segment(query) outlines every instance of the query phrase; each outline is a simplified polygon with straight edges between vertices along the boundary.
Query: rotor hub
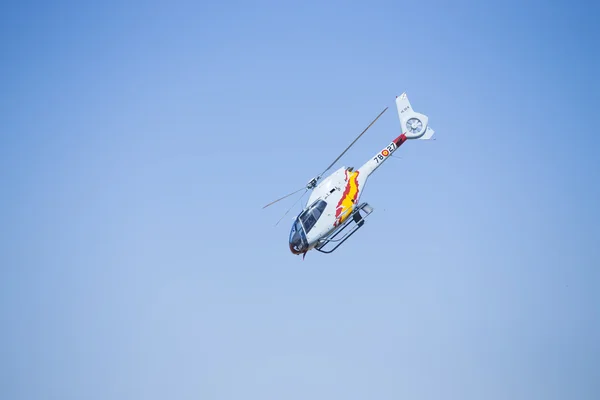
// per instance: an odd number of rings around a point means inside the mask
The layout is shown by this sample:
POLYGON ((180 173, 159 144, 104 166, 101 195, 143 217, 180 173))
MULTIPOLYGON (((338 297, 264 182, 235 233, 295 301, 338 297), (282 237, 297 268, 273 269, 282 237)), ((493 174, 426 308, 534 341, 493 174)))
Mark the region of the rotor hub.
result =
POLYGON ((319 178, 320 177, 316 177, 312 179, 307 183, 306 187, 308 190, 313 189, 317 186, 317 182, 319 178))

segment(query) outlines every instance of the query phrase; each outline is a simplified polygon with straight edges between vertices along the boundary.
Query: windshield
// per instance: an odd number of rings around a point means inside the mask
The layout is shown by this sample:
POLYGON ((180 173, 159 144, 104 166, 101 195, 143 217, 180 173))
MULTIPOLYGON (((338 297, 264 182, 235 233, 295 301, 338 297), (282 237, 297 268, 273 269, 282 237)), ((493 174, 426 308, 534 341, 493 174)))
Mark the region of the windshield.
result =
POLYGON ((320 200, 315 201, 308 209, 304 211, 297 217, 292 226, 290 233, 289 242, 290 250, 295 254, 299 254, 308 251, 308 244, 306 234, 313 228, 317 221, 321 216, 327 205, 326 201, 320 200))
POLYGON ((303 229, 301 224, 299 220, 297 218, 292 226, 292 228, 290 234, 290 242, 291 242, 293 238, 301 233, 303 229))
POLYGON ((300 214, 299 218, 301 221, 305 231, 307 234, 314 226, 328 204, 323 200, 317 200, 309 209, 300 214))
POLYGON ((305 251, 308 245, 306 241, 306 237, 300 220, 296 219, 292 227, 289 240, 290 250, 295 254, 299 254, 304 251, 305 251))

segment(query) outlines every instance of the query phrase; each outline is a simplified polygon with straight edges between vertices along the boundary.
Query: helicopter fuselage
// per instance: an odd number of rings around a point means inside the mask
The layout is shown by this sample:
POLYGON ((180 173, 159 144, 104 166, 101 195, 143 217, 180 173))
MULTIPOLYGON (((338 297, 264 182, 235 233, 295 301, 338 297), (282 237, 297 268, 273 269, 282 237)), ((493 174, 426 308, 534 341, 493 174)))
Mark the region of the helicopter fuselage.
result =
MULTIPOLYGON (((289 246, 292 253, 305 255, 309 250, 314 249, 324 253, 331 253, 350 237, 355 232, 364 225, 366 217, 374 210, 368 203, 358 203, 362 194, 368 177, 378 168, 406 141, 410 139, 429 140, 435 132, 428 126, 428 117, 413 110, 405 93, 396 98, 396 105, 402 134, 395 139, 373 157, 357 169, 342 167, 320 181, 322 174, 312 179, 306 186, 306 191, 312 190, 307 205, 294 221, 289 238, 289 246), (354 220, 355 226, 350 228, 354 220), (333 248, 329 249, 330 244, 333 248)), ((344 153, 360 138, 366 128, 351 144, 330 166, 326 171, 337 162, 344 153)), ((275 201, 279 201, 297 192, 294 192, 275 201)), ((373 124, 385 110, 369 125, 373 124)))
POLYGON ((354 212, 368 177, 407 140, 406 134, 402 134, 395 139, 357 170, 352 168, 342 167, 331 174, 315 186, 307 202, 307 206, 298 216, 294 222, 290 236, 290 249, 292 253, 297 254, 305 253, 335 234, 337 230, 343 226, 346 221, 354 212))

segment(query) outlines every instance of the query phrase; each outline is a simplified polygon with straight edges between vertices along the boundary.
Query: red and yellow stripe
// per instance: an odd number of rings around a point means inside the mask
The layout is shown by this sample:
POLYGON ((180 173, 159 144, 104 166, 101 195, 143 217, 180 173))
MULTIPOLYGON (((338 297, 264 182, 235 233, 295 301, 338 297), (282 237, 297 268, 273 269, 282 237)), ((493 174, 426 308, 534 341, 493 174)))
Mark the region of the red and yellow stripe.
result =
POLYGON ((359 189, 358 178, 359 172, 357 171, 351 172, 346 169, 346 186, 341 198, 336 207, 336 221, 333 226, 336 226, 344 222, 350 215, 354 205, 358 198, 359 189))

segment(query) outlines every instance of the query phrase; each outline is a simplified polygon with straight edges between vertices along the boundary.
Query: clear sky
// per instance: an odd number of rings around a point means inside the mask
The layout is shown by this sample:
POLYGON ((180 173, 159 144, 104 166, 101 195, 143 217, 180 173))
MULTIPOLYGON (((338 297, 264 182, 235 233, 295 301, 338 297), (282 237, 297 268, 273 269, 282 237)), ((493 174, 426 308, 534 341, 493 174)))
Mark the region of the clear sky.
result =
POLYGON ((0 10, 0 239, 0 399, 200 399, 204 400, 327 399, 600 399, 600 167, 597 111, 599 104, 598 3, 593 1, 309 2, 259 1, 4 2, 0 10), (338 164, 358 167, 400 133, 393 98, 406 90, 416 110, 429 115, 437 141, 407 143, 372 176, 362 198, 376 208, 366 225, 333 255, 309 252, 305 261, 289 252, 287 241, 293 213, 273 227, 294 199, 262 211, 261 206, 301 186, 327 166, 386 105, 391 108, 338 164))

